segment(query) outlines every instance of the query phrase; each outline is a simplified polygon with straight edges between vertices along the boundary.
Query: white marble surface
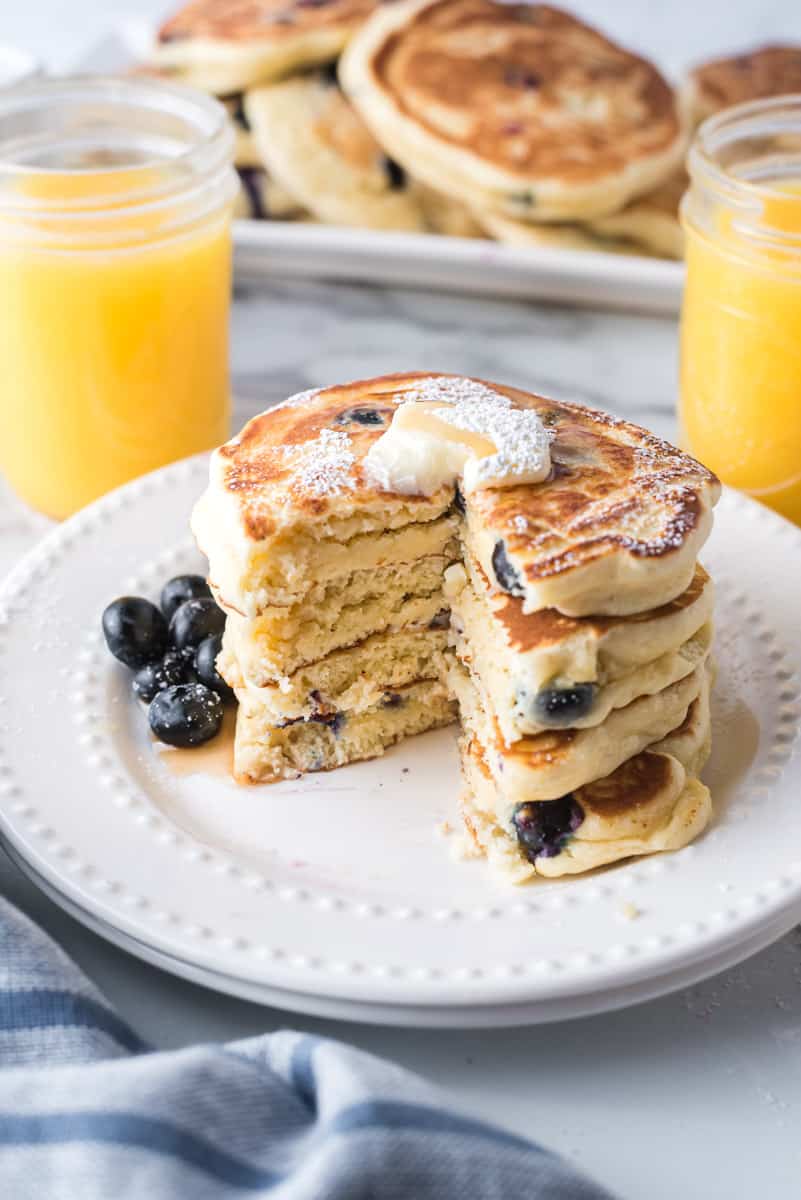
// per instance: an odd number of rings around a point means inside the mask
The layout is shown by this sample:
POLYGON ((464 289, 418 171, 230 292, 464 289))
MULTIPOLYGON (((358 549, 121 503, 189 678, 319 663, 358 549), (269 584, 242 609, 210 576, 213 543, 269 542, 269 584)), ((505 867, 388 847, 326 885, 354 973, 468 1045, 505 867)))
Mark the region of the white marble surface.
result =
MULTIPOLYGON (((0 856, 0 890, 34 916, 72 953, 143 1036, 166 1048, 208 1038, 233 1038, 291 1025, 346 1039, 436 1079, 477 1112, 552 1146, 577 1161, 626 1200, 675 1200, 676 1196, 721 1200, 763 1194, 777 1200, 798 1194, 801 1160, 797 1131, 801 1098, 801 930, 738 968, 688 991, 617 1014, 544 1027, 496 1032, 427 1032, 351 1026, 297 1017, 226 998, 177 980, 116 950, 63 915, 0 856)), ((524 304, 274 281, 267 287, 238 293, 234 314, 233 359, 238 419, 301 387, 412 366, 481 374, 609 408, 669 434, 674 418, 676 331, 673 321, 556 310, 524 304)), ((596 16, 603 10, 605 25, 675 66, 716 48, 770 35, 801 35, 798 0, 656 4, 645 0, 585 1, 572 7, 596 16)), ((0 39, 25 45, 56 65, 66 65, 110 18, 113 7, 98 0, 34 0, 26 6, 1 5, 0 39)), ((0 573, 40 534, 46 523, 25 513, 7 493, 0 492, 0 573)), ((165 10, 161 0, 145 0, 127 10, 153 16, 165 10)))

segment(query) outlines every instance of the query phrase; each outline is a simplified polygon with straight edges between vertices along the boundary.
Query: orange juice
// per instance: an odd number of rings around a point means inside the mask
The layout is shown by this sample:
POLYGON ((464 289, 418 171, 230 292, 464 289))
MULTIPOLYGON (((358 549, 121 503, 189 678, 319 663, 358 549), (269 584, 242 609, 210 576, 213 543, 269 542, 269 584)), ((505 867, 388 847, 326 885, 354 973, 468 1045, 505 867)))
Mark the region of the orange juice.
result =
POLYGON ((186 151, 150 166, 134 148, 68 155, 66 169, 31 167, 24 162, 3 178, 3 110, 0 104, 0 409, 0 467, 22 498, 49 515, 62 518, 122 482, 175 459, 220 444, 229 434, 228 317, 230 298, 230 168, 225 147, 211 157, 214 172, 188 170, 186 151))
POLYGON ((682 317, 680 418, 685 443, 694 454, 727 481, 801 524, 801 106, 796 101, 798 138, 794 140, 788 135, 788 100, 782 100, 782 139, 780 149, 770 128, 761 138, 758 133, 761 105, 776 124, 777 101, 744 106, 707 123, 700 132, 701 148, 690 157, 693 186, 684 203, 687 275, 682 317), (725 135, 725 169, 714 161, 714 137, 720 128, 725 135), (737 156, 735 120, 744 121, 742 164, 737 156))

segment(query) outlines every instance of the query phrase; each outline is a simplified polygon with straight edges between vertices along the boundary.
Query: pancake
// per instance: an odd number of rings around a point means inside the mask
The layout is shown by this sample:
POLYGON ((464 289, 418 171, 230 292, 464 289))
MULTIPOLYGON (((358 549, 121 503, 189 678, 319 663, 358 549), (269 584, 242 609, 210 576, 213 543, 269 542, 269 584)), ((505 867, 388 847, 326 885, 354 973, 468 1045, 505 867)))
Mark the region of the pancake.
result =
POLYGON ((543 484, 475 491, 467 500, 465 518, 460 520, 453 487, 446 485, 430 496, 385 492, 362 465, 365 454, 389 424, 396 404, 410 398, 457 397, 467 403, 477 381, 418 373, 379 377, 301 395, 251 420, 239 435, 212 455, 209 486, 193 512, 192 529, 210 561, 211 579, 225 607, 251 619, 267 606, 296 604, 314 583, 345 570, 351 556, 369 544, 364 535, 385 539, 390 562, 393 532, 447 517, 496 590, 521 598, 523 613, 551 607, 569 615, 626 615, 669 602, 690 587, 698 552, 708 534, 720 486, 712 474, 678 449, 637 427, 593 410, 496 385, 489 385, 521 407, 535 408, 556 436, 551 446, 552 473, 543 484))
POLYGON ((245 110, 260 156, 272 176, 317 219, 334 224, 359 227, 422 232, 426 227, 424 213, 406 175, 391 162, 330 76, 318 71, 252 90, 245 96, 245 110))
POLYGON ((246 680, 234 655, 227 647, 218 661, 218 667, 225 678, 236 690, 238 701, 267 725, 293 720, 304 720, 341 713, 359 713, 380 703, 389 703, 394 692, 421 678, 445 678, 448 647, 447 613, 431 628, 413 626, 374 634, 351 646, 335 650, 322 659, 302 666, 276 684, 258 687, 246 680))
MULTIPOLYGON (((496 787, 477 743, 467 740, 462 745, 462 767, 467 789, 463 802, 463 814, 467 831, 477 851, 488 858, 490 866, 511 882, 522 883, 534 877, 556 877, 581 873, 635 856, 680 849, 695 839, 708 824, 712 811, 710 790, 693 775, 693 768, 677 756, 653 747, 631 758, 606 777, 546 805, 523 805, 510 825, 502 825, 496 818, 496 787)), ((694 741, 688 734, 677 747, 688 752, 690 764, 700 764, 708 751, 709 723, 703 712, 704 702, 700 697, 683 723, 693 729, 694 741)))
POLYGON ((629 255, 636 255, 642 252, 639 247, 624 238, 593 233, 590 224, 544 222, 538 223, 487 211, 480 214, 479 218, 486 232, 495 239, 505 244, 536 249, 547 249, 629 255))
POLYGON ((485 709, 468 673, 459 663, 454 662, 449 671, 449 684, 458 702, 461 722, 467 736, 479 745, 487 767, 493 778, 496 792, 496 812, 501 823, 508 824, 517 805, 555 800, 613 772, 623 763, 666 736, 683 722, 691 704, 708 685, 705 666, 702 662, 693 672, 658 693, 639 697, 623 708, 613 710, 601 725, 583 729, 567 729, 525 737, 509 746, 505 744, 490 713, 485 709))
MULTIPOLYGON (((522 738, 554 729, 582 729, 600 725, 613 709, 622 708, 641 695, 657 693, 692 672, 708 655, 713 634, 709 619, 692 629, 696 621, 712 611, 712 587, 706 588, 693 603, 688 588, 686 606, 678 609, 679 600, 662 611, 614 621, 616 639, 626 641, 626 625, 634 625, 634 652, 651 652, 651 657, 635 664, 604 656, 604 669, 598 671, 599 625, 590 618, 572 620, 550 610, 524 616, 504 611, 502 599, 489 594, 484 580, 484 590, 467 582, 455 596, 446 581, 446 597, 451 605, 451 619, 457 655, 471 675, 485 710, 490 714, 506 746, 522 738), (562 665, 561 675, 548 670, 559 661, 562 665), (493 600, 500 601, 498 616, 493 615, 493 600), (683 632, 689 635, 675 643, 672 637, 683 632), (517 635, 513 649, 509 628, 517 635), (654 634, 649 648, 648 630, 654 634)), ((451 578, 462 569, 456 565, 447 572, 451 578)))
POLYGON ((586 229, 602 238, 619 238, 631 243, 642 251, 662 257, 680 260, 684 254, 684 238, 679 215, 679 204, 690 182, 683 167, 676 171, 660 186, 633 201, 618 212, 588 222, 586 229))
POLYGON ((486 231, 498 240, 513 245, 624 254, 654 255, 659 257, 679 259, 683 258, 683 233, 679 217, 679 203, 688 185, 687 173, 681 168, 656 189, 632 201, 619 211, 584 223, 536 223, 489 212, 482 213, 480 219, 486 231))
POLYGON ((411 189, 421 208, 424 224, 429 233, 458 237, 475 238, 484 236, 484 229, 477 218, 466 205, 457 200, 422 183, 414 178, 410 178, 411 189))
POLYGON ((234 611, 228 611, 224 640, 225 647, 236 661, 238 674, 254 685, 284 684, 286 679, 303 666, 317 662, 336 649, 357 644, 374 633, 411 626, 427 627, 438 621, 444 602, 441 586, 442 577, 451 558, 432 556, 409 563, 362 570, 314 588, 306 598, 294 605, 285 606, 271 605, 255 618, 244 618, 234 611))
POLYGON ((683 110, 666 81, 651 64, 621 48, 569 14, 543 4, 499 4, 489 0, 402 0, 379 7, 350 41, 340 62, 339 76, 345 90, 387 152, 407 170, 440 191, 460 198, 476 210, 496 211, 525 220, 574 220, 609 214, 666 179, 683 158, 688 132, 683 110))
POLYGON ((365 710, 352 714, 319 715, 308 720, 294 720, 281 725, 265 726, 260 709, 252 710, 246 701, 238 712, 234 750, 234 774, 239 783, 266 782, 295 778, 307 772, 331 769, 347 763, 378 756, 400 739, 451 723, 455 718, 455 708, 443 684, 436 680, 425 679, 399 689, 388 698, 365 710))
POLYGON ((757 99, 801 92, 801 44, 772 44, 742 54, 708 61, 694 68, 689 74, 684 89, 688 107, 696 124, 717 112, 737 104, 757 99))
POLYGON ((306 0, 193 0, 160 27, 153 57, 154 65, 173 72, 186 83, 220 95, 240 92, 254 85, 282 78, 295 71, 307 69, 335 60, 351 35, 375 7, 376 0, 327 0, 323 3, 306 0))

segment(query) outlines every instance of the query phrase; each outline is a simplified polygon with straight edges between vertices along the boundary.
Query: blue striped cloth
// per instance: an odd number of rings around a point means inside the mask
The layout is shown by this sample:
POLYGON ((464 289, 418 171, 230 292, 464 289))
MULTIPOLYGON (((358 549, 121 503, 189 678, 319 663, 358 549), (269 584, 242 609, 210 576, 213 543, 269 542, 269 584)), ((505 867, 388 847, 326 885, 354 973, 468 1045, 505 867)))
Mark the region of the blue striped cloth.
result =
POLYGON ((0 1195, 11 1200, 214 1200, 268 1196, 277 1200, 557 1200, 602 1200, 609 1195, 534 1143, 458 1113, 431 1086, 389 1064, 335 1042, 287 1031, 223 1045, 202 1045, 178 1051, 156 1052, 142 1042, 55 944, 14 908, 0 899, 0 1195))

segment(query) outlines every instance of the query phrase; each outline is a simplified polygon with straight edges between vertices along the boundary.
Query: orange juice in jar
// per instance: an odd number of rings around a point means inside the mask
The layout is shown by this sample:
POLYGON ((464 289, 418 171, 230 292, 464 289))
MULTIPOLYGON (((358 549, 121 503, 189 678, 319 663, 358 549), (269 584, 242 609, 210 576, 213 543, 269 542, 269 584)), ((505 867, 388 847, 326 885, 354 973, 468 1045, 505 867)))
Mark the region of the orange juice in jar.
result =
POLYGON ((702 124, 688 158, 692 184, 682 204, 686 238, 687 276, 682 315, 680 419, 687 447, 727 483, 744 490, 801 525, 801 97, 781 97, 737 106, 702 124))
POLYGON ((0 468, 23 499, 50 516, 64 517, 118 484, 177 458, 220 444, 229 434, 228 323, 230 300, 230 217, 236 185, 231 165, 232 137, 222 106, 198 93, 150 79, 91 79, 44 80, 8 90, 0 99, 0 447, 0 468))

